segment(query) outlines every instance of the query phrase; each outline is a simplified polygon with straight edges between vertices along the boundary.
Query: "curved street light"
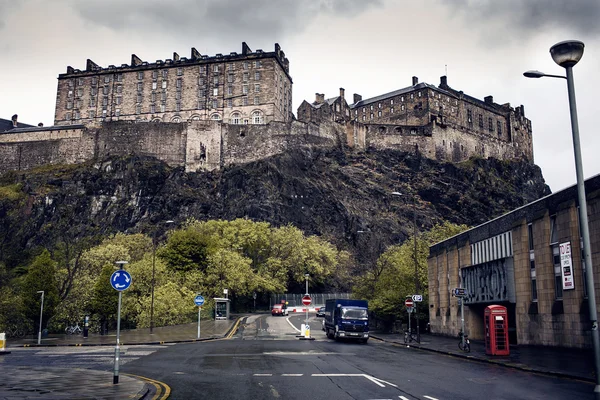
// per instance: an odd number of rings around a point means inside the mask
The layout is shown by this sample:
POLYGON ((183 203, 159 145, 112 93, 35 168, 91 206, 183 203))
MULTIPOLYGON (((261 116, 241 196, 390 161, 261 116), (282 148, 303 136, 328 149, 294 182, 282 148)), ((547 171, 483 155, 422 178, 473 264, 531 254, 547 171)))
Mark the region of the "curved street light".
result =
POLYGON ((584 50, 584 43, 576 40, 568 40, 553 45, 550 49, 551 56, 555 62, 566 70, 566 76, 549 75, 538 71, 526 71, 523 76, 530 78, 551 77, 562 78, 567 80, 574 154, 576 171, 579 213, 583 243, 584 261, 590 320, 592 326, 591 330, 594 353, 596 383, 594 391, 596 399, 600 399, 600 335, 598 329, 598 322, 591 251, 584 177, 583 172, 576 102, 572 68, 581 60, 584 50))

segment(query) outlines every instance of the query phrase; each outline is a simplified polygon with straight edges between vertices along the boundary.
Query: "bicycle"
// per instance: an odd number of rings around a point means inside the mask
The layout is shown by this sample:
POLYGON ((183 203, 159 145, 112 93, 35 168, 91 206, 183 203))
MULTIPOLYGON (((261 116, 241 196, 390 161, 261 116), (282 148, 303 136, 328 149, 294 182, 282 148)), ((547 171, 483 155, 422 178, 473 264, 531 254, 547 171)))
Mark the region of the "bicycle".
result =
POLYGON ((462 333, 464 332, 460 331, 458 337, 459 335, 460 340, 458 344, 458 346, 460 350, 468 353, 471 349, 470 348, 470 340, 468 339, 468 335, 462 333), (464 342, 463 339, 463 334, 464 336, 464 342))
POLYGON ((415 342, 420 343, 418 336, 415 333, 409 332, 407 329, 404 333, 404 343, 415 342))
POLYGON ((69 335, 77 334, 81 334, 82 333, 82 329, 80 328, 78 324, 74 325, 76 326, 67 326, 65 330, 65 333, 69 335))
POLYGON ((13 326, 11 327, 7 327, 6 332, 7 337, 10 338, 21 338, 25 336, 26 335, 25 331, 21 328, 17 326, 13 326))

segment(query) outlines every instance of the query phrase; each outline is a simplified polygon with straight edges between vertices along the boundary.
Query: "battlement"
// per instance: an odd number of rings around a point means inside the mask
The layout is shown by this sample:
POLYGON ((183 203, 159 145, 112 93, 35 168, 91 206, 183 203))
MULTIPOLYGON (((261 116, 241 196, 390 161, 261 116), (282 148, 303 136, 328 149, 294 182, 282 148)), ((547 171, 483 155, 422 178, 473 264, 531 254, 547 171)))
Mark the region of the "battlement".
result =
POLYGON ((135 54, 132 54, 130 64, 121 64, 120 66, 110 65, 106 67, 102 67, 91 60, 87 58, 85 70, 76 69, 71 66, 67 66, 67 72, 59 75, 59 79, 78 77, 107 73, 114 73, 136 71, 141 70, 171 67, 177 67, 189 65, 196 65, 236 61, 243 60, 251 60, 265 58, 275 58, 289 77, 289 61, 286 57, 279 44, 275 43, 274 52, 265 52, 261 49, 258 49, 253 52, 247 44, 243 41, 241 54, 234 52, 224 55, 219 53, 213 56, 203 55, 195 48, 191 47, 190 58, 180 57, 178 53, 174 52, 172 58, 152 62, 144 61, 135 54))

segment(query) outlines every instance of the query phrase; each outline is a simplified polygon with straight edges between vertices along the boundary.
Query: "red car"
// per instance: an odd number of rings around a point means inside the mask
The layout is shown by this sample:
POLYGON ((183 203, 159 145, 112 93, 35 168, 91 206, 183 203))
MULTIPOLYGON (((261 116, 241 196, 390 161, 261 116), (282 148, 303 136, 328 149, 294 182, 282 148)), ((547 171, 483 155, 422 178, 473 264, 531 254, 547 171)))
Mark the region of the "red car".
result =
POLYGON ((286 306, 283 304, 275 304, 272 309, 271 312, 273 316, 277 316, 277 315, 281 316, 285 316, 288 315, 288 311, 286 306))

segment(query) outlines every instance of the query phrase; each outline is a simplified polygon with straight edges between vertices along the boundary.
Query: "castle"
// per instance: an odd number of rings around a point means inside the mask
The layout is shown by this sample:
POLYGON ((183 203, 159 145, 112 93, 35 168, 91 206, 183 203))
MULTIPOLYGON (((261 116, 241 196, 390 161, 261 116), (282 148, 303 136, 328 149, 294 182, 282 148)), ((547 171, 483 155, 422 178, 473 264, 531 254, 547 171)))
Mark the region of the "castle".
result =
POLYGON ((297 110, 297 120, 291 112, 292 86, 288 60, 277 43, 273 52, 253 51, 243 42, 241 52, 209 57, 192 48, 190 59, 174 53, 173 58, 149 63, 132 54, 130 65, 100 67, 88 58, 85 71, 67 67, 67 74, 59 74, 54 125, 50 127, 9 124, 10 129, 0 133, 0 173, 10 170, 22 170, 46 164, 72 164, 114 155, 136 154, 153 156, 173 166, 185 167, 186 171, 213 170, 229 165, 255 161, 301 145, 333 146, 342 143, 357 150, 369 148, 381 149, 392 148, 419 153, 428 158, 458 162, 476 156, 533 161, 531 122, 524 117, 524 106, 513 108, 508 104, 496 104, 490 95, 482 101, 451 88, 444 75, 438 87, 413 79, 411 86, 368 99, 354 93, 352 105, 347 103, 343 87, 337 97, 327 99, 317 92, 315 102, 304 101, 297 110))

